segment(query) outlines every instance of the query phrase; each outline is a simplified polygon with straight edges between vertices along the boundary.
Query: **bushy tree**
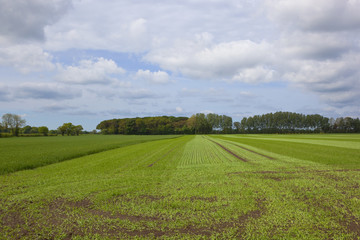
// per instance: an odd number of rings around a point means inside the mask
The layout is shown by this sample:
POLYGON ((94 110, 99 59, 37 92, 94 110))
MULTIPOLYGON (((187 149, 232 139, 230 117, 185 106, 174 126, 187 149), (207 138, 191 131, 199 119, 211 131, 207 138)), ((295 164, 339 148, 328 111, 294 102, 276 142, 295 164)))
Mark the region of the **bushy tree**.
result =
POLYGON ((39 133, 39 128, 37 127, 32 127, 30 131, 30 133, 35 134, 39 133))
POLYGON ((75 126, 71 123, 64 123, 64 128, 65 126, 66 131, 65 131, 68 136, 72 135, 74 134, 74 130, 75 126))
POLYGON ((79 135, 83 129, 84 128, 80 125, 73 125, 70 121, 69 123, 65 123, 61 126, 58 127, 58 131, 62 134, 63 137, 66 133, 67 136, 74 135, 79 135))
POLYGON ((143 135, 154 134, 180 134, 184 133, 184 130, 188 131, 188 128, 184 128, 187 122, 188 117, 157 116, 159 117, 130 118, 118 119, 105 120, 99 123, 96 128, 100 130, 102 134, 139 134, 143 135))
POLYGON ((60 133, 63 137, 66 131, 66 126, 64 125, 60 126, 58 128, 59 133, 60 133))
POLYGON ((28 125, 27 124, 24 128, 23 126, 22 133, 25 134, 30 134, 32 127, 28 125))
POLYGON ((20 128, 25 125, 26 121, 26 120, 21 118, 21 116, 14 114, 7 113, 2 116, 2 124, 5 129, 10 129, 13 136, 18 136, 20 128))
POLYGON ((44 126, 42 126, 38 128, 38 132, 44 135, 45 136, 47 136, 49 132, 49 131, 48 127, 44 126))
POLYGON ((83 129, 82 125, 78 125, 74 127, 74 128, 75 133, 78 137, 79 135, 83 129))
POLYGON ((241 131, 241 123, 239 122, 234 122, 234 124, 233 124, 235 128, 235 132, 238 133, 242 132, 241 131))

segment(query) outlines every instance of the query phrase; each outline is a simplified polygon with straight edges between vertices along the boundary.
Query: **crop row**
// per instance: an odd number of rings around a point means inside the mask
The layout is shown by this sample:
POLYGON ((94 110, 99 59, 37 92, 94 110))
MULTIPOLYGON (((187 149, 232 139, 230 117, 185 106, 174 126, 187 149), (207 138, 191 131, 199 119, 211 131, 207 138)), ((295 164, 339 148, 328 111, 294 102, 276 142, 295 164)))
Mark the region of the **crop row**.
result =
POLYGON ((0 149, 1 153, 0 158, 0 175, 3 174, 26 169, 32 169, 37 167, 67 160, 86 155, 134 144, 161 139, 171 138, 175 136, 121 136, 85 135, 84 136, 72 137, 64 137, 60 136, 54 137, 39 137, 17 138, 0 138, 0 149))

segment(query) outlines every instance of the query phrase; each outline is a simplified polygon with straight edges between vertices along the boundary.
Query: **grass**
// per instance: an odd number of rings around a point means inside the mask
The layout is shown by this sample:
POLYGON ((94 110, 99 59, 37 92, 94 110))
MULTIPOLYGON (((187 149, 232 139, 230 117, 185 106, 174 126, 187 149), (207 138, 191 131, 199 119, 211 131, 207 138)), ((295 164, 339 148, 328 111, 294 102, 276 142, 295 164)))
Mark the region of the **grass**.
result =
POLYGON ((21 170, 34 168, 78 157, 129 145, 149 141, 175 137, 173 136, 117 136, 113 135, 108 136, 100 135, 84 135, 80 136, 76 136, 66 137, 68 136, 47 137, 0 138, 0 175, 21 170))
POLYGON ((344 135, 338 138, 332 135, 320 136, 325 141, 348 141, 352 148, 338 147, 308 143, 319 136, 305 135, 280 136, 256 135, 223 135, 219 136, 186 136, 158 141, 150 141, 126 146, 38 168, 0 176, 0 239, 18 238, 31 239, 233 239, 360 239, 360 160, 360 146, 356 149, 360 135, 344 135), (300 155, 301 151, 314 151, 315 157, 300 155), (344 150, 350 150, 351 154, 343 155, 344 150), (304 142, 293 142, 295 138, 304 142), (333 149, 330 155, 326 152, 333 149))
MULTIPOLYGON (((333 137, 331 140, 325 140, 326 142, 319 140, 296 139, 296 141, 291 138, 269 138, 235 137, 227 136, 218 137, 216 138, 230 140, 230 141, 258 148, 264 151, 264 150, 270 153, 275 153, 284 156, 320 163, 326 165, 334 165, 345 168, 359 168, 360 156, 359 152, 360 146, 360 142, 351 142, 339 143, 335 147, 333 137)), ((339 137, 335 142, 335 143, 341 141, 339 137)))

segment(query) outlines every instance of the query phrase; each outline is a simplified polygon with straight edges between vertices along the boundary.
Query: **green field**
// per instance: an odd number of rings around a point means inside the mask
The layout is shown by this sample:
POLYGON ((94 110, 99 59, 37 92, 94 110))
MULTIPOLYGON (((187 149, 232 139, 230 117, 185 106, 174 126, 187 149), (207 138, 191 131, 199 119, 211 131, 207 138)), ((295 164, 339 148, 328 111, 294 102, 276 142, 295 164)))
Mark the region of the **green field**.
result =
POLYGON ((56 136, 58 137, 34 137, 12 138, 0 138, 0 175, 3 174, 26 169, 30 169, 82 156, 100 152, 112 149, 143 142, 174 137, 175 136, 122 136, 86 135, 81 136, 71 137, 56 136))
MULTIPOLYGON (((30 170, 18 171, 0 176, 0 239, 360 239, 360 135, 222 135, 186 136, 158 140, 150 136, 133 137, 131 145, 127 144, 114 145, 107 151, 104 143, 101 152, 71 159, 30 170)), ((22 144, 19 156, 32 155, 36 145, 32 141, 19 143, 23 138, 1 139, 1 163, 5 172, 8 165, 6 156, 12 156, 10 152, 22 144)), ((55 162, 45 160, 57 149, 56 144, 48 145, 42 164, 55 162)), ((82 141, 94 141, 86 138, 70 144, 74 147, 87 145, 82 141)), ((121 136, 101 136, 103 142, 121 136)))

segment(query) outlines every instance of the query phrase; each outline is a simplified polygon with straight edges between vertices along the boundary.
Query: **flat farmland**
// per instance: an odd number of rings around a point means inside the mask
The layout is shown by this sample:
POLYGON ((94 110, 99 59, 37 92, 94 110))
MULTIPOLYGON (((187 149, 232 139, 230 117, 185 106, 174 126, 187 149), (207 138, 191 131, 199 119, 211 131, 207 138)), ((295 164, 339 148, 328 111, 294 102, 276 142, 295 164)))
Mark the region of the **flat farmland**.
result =
POLYGON ((3 174, 26 169, 31 169, 42 166, 75 158, 78 157, 125 146, 148 141, 175 137, 170 135, 164 136, 121 136, 85 135, 72 137, 65 136, 49 137, 34 137, 12 138, 0 138, 0 175, 3 174))
POLYGON ((121 146, 108 150, 28 170, 17 171, 0 176, 0 239, 360 239, 360 135, 350 134, 346 135, 208 135, 184 136, 159 140, 155 139, 121 146))

